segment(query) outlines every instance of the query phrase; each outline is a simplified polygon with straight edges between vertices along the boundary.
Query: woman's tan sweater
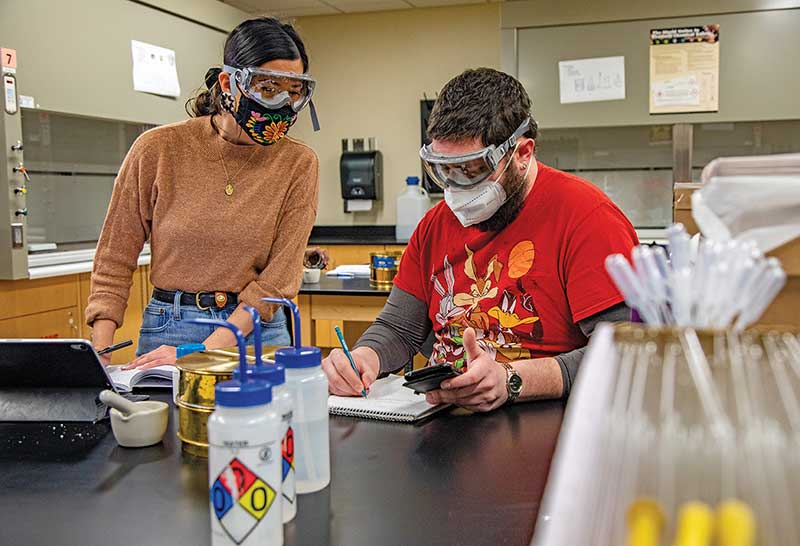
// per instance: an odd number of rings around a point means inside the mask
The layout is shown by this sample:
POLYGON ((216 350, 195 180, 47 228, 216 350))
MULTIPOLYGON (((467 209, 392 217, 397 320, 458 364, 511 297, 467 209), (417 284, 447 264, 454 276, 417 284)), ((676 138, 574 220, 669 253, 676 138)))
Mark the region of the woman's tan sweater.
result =
POLYGON ((266 296, 294 298, 300 286, 304 250, 316 216, 318 193, 318 159, 311 147, 288 137, 271 146, 231 144, 219 136, 211 124, 210 117, 206 116, 152 129, 138 138, 127 155, 116 179, 110 204, 98 244, 92 274, 90 294, 85 318, 90 327, 97 319, 109 319, 121 326, 138 257, 147 239, 151 247, 151 281, 154 286, 165 290, 238 292, 240 300, 259 309, 265 321, 272 316, 272 307, 259 301, 266 296), (227 180, 221 157, 235 190, 230 197, 225 192, 227 180))

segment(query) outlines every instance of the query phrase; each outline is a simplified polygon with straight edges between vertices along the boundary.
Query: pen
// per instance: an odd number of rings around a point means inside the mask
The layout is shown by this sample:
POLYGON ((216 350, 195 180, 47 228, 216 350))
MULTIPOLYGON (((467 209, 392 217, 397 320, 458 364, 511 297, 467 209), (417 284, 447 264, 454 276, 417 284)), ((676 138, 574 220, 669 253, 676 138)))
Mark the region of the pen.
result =
MULTIPOLYGON (((338 325, 335 325, 334 328, 338 338, 343 350, 349 361, 352 368, 360 378, 360 373, 348 348, 342 333, 338 325)), ((366 389, 362 389, 361 393, 363 397, 367 397, 366 389)))
POLYGON ((102 355, 110 353, 115 351, 132 345, 133 344, 132 340, 127 340, 117 344, 109 346, 97 352, 98 355, 102 355))

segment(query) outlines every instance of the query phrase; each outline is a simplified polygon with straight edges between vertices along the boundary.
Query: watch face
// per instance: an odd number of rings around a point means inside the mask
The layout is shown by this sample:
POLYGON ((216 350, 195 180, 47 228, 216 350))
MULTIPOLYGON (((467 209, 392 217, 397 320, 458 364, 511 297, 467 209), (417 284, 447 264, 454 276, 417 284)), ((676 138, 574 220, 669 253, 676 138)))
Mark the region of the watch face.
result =
POLYGON ((515 373, 510 376, 508 380, 508 384, 510 391, 517 394, 521 392, 522 386, 522 378, 517 374, 515 373))

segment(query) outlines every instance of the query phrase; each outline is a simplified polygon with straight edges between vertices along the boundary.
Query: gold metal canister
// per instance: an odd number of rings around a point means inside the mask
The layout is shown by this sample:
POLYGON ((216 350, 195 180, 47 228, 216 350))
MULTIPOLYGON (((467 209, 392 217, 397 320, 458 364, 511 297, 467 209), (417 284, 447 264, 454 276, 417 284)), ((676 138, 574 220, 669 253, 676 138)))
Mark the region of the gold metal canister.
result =
MULTIPOLYGON (((236 348, 195 352, 178 360, 179 378, 176 395, 179 418, 177 435, 185 452, 198 457, 207 457, 208 447, 207 421, 215 406, 215 388, 217 384, 232 379, 233 370, 239 365, 238 353, 236 348)), ((277 347, 264 347, 264 358, 268 361, 274 360, 274 353, 277 347)), ((254 364, 253 347, 248 347, 248 364, 254 364)))
POLYGON ((371 285, 382 288, 391 288, 393 280, 397 273, 400 259, 402 251, 378 251, 376 252, 370 252, 370 281, 371 285))

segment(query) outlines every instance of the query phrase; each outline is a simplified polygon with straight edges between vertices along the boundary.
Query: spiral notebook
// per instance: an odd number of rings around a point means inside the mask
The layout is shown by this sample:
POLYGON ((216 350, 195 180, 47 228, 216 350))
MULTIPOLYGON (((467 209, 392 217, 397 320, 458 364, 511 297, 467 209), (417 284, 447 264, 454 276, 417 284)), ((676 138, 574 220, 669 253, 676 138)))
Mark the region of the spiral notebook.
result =
POLYGON ((449 406, 447 405, 432 405, 427 403, 424 395, 417 395, 410 389, 403 387, 404 380, 402 376, 392 375, 385 378, 377 380, 371 387, 367 398, 359 397, 346 397, 331 395, 328 400, 329 414, 388 421, 412 423, 423 419, 449 406))

